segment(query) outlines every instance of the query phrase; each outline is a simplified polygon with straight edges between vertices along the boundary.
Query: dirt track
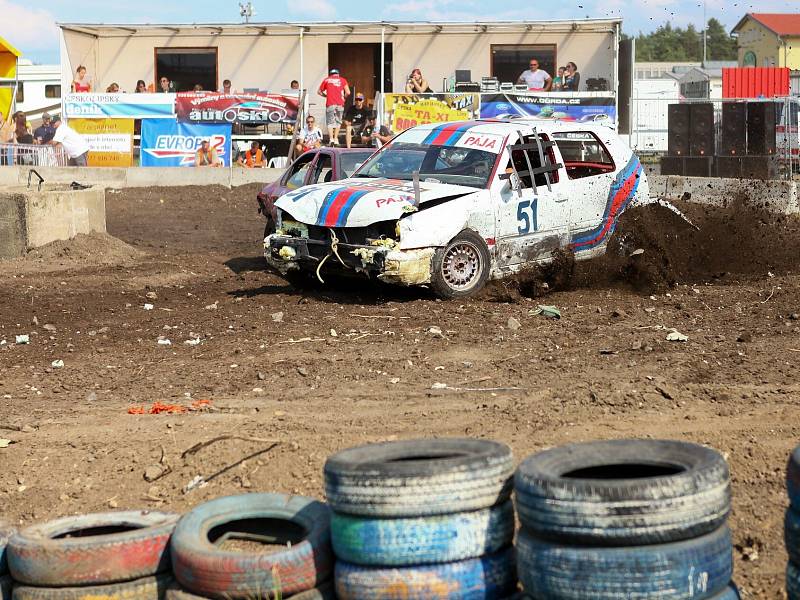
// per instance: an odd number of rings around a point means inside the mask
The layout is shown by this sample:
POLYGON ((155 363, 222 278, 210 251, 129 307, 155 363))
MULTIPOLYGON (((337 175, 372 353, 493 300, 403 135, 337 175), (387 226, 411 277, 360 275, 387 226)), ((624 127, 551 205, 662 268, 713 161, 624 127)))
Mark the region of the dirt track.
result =
POLYGON ((64 244, 0 266, 0 365, 0 436, 14 442, 0 451, 0 516, 24 523, 72 513, 141 506, 181 510, 212 497, 249 490, 294 492, 321 497, 321 469, 327 454, 363 442, 423 436, 470 436, 494 438, 510 444, 519 459, 536 450, 570 441, 638 436, 683 439, 709 444, 727 455, 733 476, 736 580, 750 598, 782 598, 786 555, 783 549, 784 469, 789 452, 800 440, 798 361, 800 342, 800 279, 786 265, 750 261, 746 274, 679 272, 680 284, 651 296, 594 275, 570 291, 556 291, 539 300, 439 302, 424 292, 352 284, 303 296, 263 269, 259 243, 263 225, 255 210, 256 185, 237 189, 129 190, 108 196, 109 231, 133 247, 98 238, 64 244), (129 408, 159 402, 189 406, 203 399, 212 401, 184 414, 128 415, 129 408), (269 439, 281 444, 215 477, 206 487, 182 492, 195 475, 206 477, 270 445, 269 439), (559 322, 530 314, 538 302, 557 305, 564 315, 559 322), (254 439, 224 439, 183 457, 192 445, 227 433, 254 439), (665 341, 669 327, 690 336, 687 343, 665 341), (15 334, 30 333, 30 345, 14 345, 15 334), (459 390, 433 390, 434 383, 445 383, 459 390), (520 330, 508 329, 510 316, 520 320, 520 330), (520 388, 470 392, 464 388, 520 388), (65 362, 61 370, 50 367, 57 358, 65 362), (172 345, 157 344, 161 335, 172 345))

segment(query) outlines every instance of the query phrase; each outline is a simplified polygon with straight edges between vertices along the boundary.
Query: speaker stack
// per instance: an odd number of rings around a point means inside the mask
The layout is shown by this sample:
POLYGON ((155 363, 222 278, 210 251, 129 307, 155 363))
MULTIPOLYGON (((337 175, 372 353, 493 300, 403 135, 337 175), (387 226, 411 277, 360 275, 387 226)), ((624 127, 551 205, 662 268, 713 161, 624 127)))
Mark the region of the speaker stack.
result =
POLYGON ((773 102, 754 102, 723 102, 719 145, 715 152, 714 110, 712 103, 670 105, 668 109, 668 154, 662 158, 661 171, 663 175, 671 175, 755 179, 772 179, 778 176, 776 126, 777 104, 773 102))

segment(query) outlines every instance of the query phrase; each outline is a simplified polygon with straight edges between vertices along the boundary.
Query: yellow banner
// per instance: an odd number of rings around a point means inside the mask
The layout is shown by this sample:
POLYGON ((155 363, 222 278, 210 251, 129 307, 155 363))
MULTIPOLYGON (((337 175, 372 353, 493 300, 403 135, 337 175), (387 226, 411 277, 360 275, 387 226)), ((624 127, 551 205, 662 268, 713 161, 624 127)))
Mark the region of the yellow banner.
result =
POLYGON ((88 166, 121 167, 131 167, 133 162, 133 151, 134 119, 70 119, 68 124, 85 138, 90 147, 88 166))
POLYGON ((480 105, 479 94, 469 93, 465 94, 432 94, 426 95, 404 94, 385 94, 383 122, 389 124, 394 132, 399 132, 421 124, 474 119, 478 118, 480 105))

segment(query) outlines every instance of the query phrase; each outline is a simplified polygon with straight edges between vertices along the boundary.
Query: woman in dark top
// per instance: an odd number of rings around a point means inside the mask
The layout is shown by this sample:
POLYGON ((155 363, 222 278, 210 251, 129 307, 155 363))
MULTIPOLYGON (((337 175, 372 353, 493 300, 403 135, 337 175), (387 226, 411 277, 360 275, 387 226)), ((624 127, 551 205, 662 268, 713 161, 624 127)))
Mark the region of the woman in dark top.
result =
POLYGON ((568 62, 566 66, 566 70, 564 74, 563 84, 561 89, 564 91, 578 91, 580 84, 580 75, 574 62, 568 62))

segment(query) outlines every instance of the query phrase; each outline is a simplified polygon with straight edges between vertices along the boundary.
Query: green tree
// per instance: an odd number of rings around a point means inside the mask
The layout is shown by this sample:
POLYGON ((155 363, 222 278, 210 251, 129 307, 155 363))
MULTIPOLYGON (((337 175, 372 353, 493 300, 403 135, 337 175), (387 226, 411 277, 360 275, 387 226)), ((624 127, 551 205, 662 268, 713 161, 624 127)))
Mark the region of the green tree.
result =
MULTIPOLYGON (((690 24, 686 28, 674 27, 668 22, 649 33, 639 32, 636 38, 636 61, 673 62, 702 61, 702 33, 690 24)), ((735 60, 737 55, 736 41, 727 33, 723 25, 717 19, 711 18, 708 23, 707 38, 707 54, 708 60, 735 60)), ((630 35, 624 37, 630 40, 630 35)))
POLYGON ((709 60, 737 60, 737 43, 735 39, 729 35, 722 24, 717 19, 713 18, 708 21, 707 36, 707 55, 709 60))

